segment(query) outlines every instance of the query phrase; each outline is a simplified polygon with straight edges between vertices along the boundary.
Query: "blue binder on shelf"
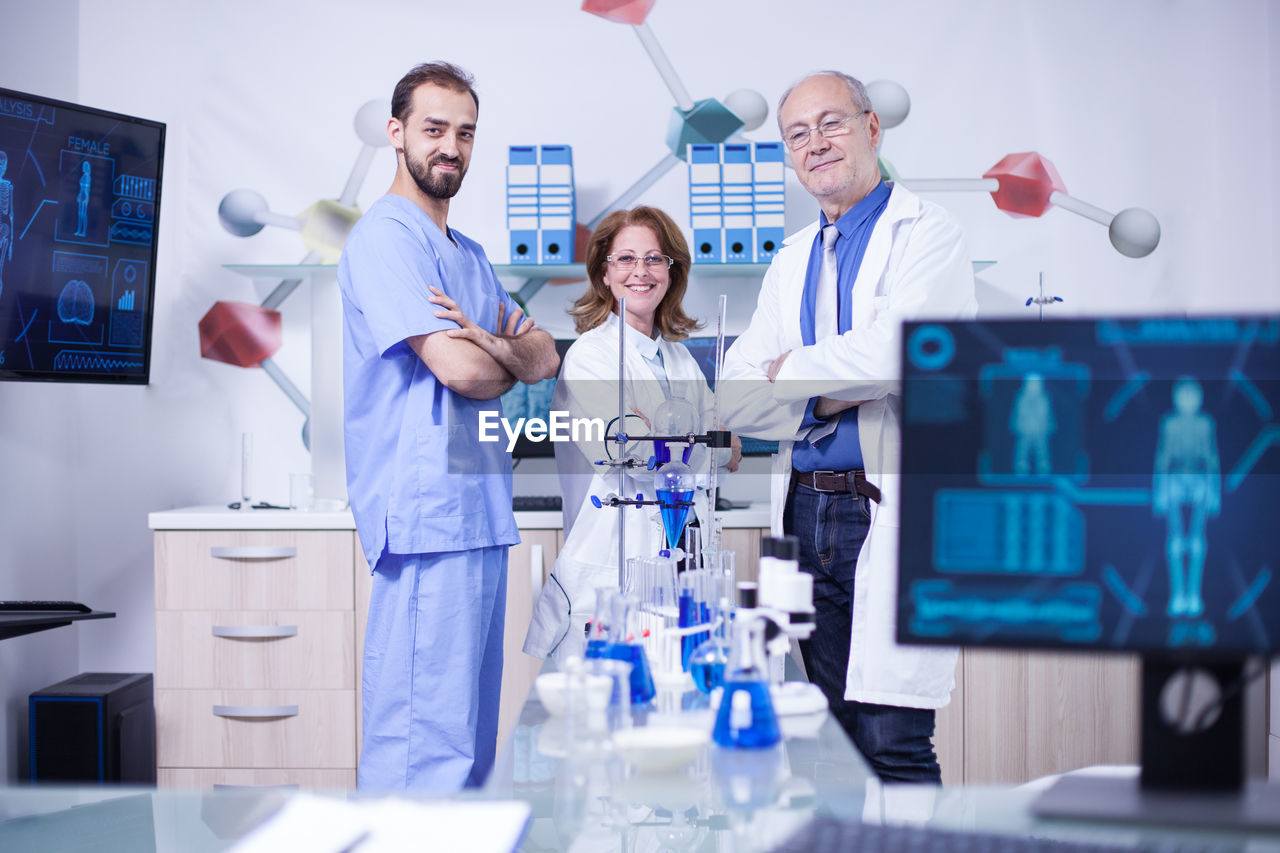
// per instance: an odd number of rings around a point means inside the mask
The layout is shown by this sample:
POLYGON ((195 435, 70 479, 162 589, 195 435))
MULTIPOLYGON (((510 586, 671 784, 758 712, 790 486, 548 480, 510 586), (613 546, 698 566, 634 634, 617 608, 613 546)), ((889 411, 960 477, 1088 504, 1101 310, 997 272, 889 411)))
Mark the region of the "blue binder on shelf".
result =
POLYGON ((785 204, 784 153, 782 144, 778 142, 758 142, 753 144, 752 182, 754 229, 754 262, 767 262, 775 255, 781 246, 785 235, 785 204))
POLYGON ((538 152, 535 146, 510 146, 507 173, 507 226, 510 233, 510 264, 536 264, 538 260, 538 152))
POLYGON ((568 145, 542 145, 540 151, 538 182, 539 262, 545 264, 569 263, 573 262, 576 212, 571 149, 568 145))
POLYGON ((754 260, 754 233, 752 154, 750 143, 726 143, 721 146, 724 243, 723 258, 726 263, 750 262, 754 260))
POLYGON ((693 262, 698 263, 719 263, 723 261, 723 213, 720 146, 715 144, 690 144, 688 148, 690 207, 690 225, 693 232, 693 262))

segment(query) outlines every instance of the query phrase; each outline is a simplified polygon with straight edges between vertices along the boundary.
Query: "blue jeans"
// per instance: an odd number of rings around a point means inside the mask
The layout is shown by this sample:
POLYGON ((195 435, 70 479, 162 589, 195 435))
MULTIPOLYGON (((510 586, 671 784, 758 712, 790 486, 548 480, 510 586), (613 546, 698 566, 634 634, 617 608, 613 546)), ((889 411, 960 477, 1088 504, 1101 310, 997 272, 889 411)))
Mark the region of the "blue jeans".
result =
POLYGON ((799 567, 814 576, 813 594, 816 626, 811 639, 799 643, 808 676, 826 695, 832 714, 881 779, 888 782, 940 782, 940 769, 932 744, 936 713, 931 709, 907 708, 846 701, 844 695, 850 648, 853 588, 857 557, 869 530, 870 510, 869 500, 862 495, 823 493, 797 484, 788 497, 783 520, 785 532, 799 539, 799 567))

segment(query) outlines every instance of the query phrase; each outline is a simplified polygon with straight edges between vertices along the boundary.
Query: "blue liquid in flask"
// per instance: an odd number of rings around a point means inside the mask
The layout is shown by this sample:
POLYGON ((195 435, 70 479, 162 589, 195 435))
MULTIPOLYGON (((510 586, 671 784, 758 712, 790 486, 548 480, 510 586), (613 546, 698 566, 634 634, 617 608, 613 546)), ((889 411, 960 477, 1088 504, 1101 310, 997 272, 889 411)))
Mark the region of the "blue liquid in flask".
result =
POLYGON ((781 741, 781 733, 766 682, 754 680, 738 681, 730 680, 725 682, 713 734, 713 740, 723 747, 755 749, 771 747, 781 741))
POLYGON ((604 648, 603 657, 624 661, 632 665, 629 684, 632 704, 648 703, 654 699, 656 691, 648 661, 643 646, 637 643, 613 643, 604 648))
POLYGON ((725 666, 725 661, 721 659, 717 661, 701 660, 694 659, 690 662, 689 671, 698 690, 703 694, 709 694, 717 687, 722 685, 725 666))

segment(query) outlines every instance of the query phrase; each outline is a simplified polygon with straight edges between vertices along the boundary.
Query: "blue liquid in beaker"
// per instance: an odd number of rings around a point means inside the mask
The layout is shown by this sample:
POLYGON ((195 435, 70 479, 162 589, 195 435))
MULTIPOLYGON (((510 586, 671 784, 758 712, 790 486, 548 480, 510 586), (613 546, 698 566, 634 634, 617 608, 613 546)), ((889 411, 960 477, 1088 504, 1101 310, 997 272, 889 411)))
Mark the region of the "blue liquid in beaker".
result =
POLYGON ((686 505, 676 505, 681 503, 686 504, 691 501, 693 490, 689 489, 673 490, 665 489, 658 489, 657 494, 660 504, 660 511, 668 545, 672 550, 678 546, 687 519, 690 507, 686 505))
POLYGON ((717 687, 722 685, 725 666, 725 661, 722 657, 720 660, 701 660, 695 659, 690 661, 689 671, 698 690, 704 694, 709 694, 717 687))
MULTIPOLYGON (((679 593, 678 602, 678 627, 685 628, 698 624, 698 607, 694 600, 692 590, 683 590, 679 593)), ((689 670, 689 657, 698 644, 691 635, 681 636, 681 658, 682 668, 685 672, 689 670)))
POLYGON ((779 725, 772 704, 768 684, 759 680, 738 681, 725 681, 713 733, 713 740, 723 747, 755 749, 771 747, 781 740, 779 725), (744 693, 749 697, 749 714, 746 708, 735 708, 734 697, 744 693))
POLYGON ((607 657, 605 651, 608 645, 607 641, 600 639, 593 639, 588 641, 584 654, 584 658, 590 659, 607 657))
POLYGON ((637 643, 612 643, 605 647, 603 657, 624 661, 632 665, 630 677, 631 704, 649 703, 655 697, 656 691, 648 661, 643 646, 637 643))

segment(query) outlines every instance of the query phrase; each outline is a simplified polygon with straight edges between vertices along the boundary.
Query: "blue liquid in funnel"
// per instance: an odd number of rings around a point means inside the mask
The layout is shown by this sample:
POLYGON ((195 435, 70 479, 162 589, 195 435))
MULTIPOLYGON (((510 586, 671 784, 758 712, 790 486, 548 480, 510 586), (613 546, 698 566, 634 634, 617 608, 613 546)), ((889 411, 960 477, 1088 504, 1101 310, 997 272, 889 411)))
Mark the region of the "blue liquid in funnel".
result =
POLYGON ((686 503, 691 501, 693 489, 675 490, 658 489, 657 494, 660 504, 661 517, 666 535, 668 546, 673 549, 677 547, 684 529, 690 507, 686 505, 674 505, 678 503, 686 503))

